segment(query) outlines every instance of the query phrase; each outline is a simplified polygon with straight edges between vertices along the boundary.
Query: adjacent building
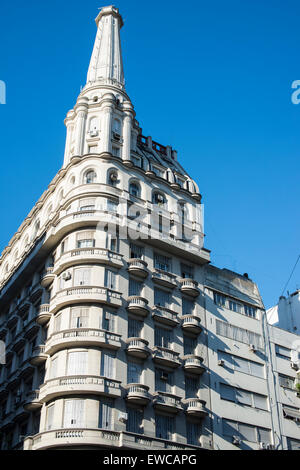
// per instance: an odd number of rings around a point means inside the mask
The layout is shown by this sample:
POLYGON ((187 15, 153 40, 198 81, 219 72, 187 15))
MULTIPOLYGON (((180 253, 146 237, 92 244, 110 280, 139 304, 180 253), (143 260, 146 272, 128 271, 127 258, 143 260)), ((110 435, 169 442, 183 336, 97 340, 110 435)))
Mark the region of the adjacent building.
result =
POLYGON ((267 325, 264 307, 257 286, 246 276, 210 265, 210 252, 204 245, 201 195, 197 185, 180 164, 175 150, 143 135, 131 101, 125 90, 120 41, 121 17, 117 8, 110 6, 102 8, 96 20, 97 34, 85 86, 65 120, 67 131, 64 164, 3 252, 0 261, 0 339, 6 345, 5 364, 0 366, 0 449, 99 449, 116 448, 157 450, 162 449, 283 449, 299 447, 299 400, 295 387, 297 367, 291 368, 290 358, 282 359, 282 353, 298 336, 267 325))

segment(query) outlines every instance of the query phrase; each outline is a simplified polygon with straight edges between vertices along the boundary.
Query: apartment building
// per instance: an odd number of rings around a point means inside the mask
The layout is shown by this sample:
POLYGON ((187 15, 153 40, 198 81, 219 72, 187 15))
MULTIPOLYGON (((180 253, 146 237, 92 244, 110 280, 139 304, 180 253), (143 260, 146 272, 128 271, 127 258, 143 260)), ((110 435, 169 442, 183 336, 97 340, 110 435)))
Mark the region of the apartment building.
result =
POLYGON ((115 449, 248 449, 297 448, 299 398, 290 389, 290 406, 278 377, 284 373, 295 381, 296 371, 290 368, 290 361, 276 363, 276 345, 286 347, 292 338, 278 337, 277 329, 267 330, 264 307, 257 286, 247 276, 210 266, 210 252, 204 245, 201 195, 197 184, 180 165, 176 151, 144 136, 125 88, 119 33, 123 23, 117 7, 103 7, 96 19, 97 34, 85 86, 65 121, 67 132, 63 166, 0 256, 0 340, 6 344, 6 363, 0 366, 0 449, 115 449))

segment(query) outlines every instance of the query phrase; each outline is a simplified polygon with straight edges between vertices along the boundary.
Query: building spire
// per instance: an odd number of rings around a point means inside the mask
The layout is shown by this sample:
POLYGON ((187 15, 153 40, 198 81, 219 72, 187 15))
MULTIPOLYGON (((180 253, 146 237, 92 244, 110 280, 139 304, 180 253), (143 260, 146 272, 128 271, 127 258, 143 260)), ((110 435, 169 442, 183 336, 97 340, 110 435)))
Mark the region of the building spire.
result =
POLYGON ((118 9, 113 6, 108 6, 102 8, 96 19, 97 28, 97 33, 95 42, 88 71, 87 80, 87 86, 95 83, 103 84, 114 85, 120 88, 124 88, 124 77, 120 38, 120 30, 123 25, 123 21, 118 9))

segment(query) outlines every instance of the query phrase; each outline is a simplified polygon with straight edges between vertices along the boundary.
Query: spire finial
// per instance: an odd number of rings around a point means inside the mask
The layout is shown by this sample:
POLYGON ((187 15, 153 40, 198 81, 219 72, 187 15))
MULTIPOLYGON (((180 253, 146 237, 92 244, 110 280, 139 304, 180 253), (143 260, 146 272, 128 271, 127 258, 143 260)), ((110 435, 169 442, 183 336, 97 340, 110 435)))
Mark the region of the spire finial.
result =
POLYGON ((115 85, 123 88, 124 84, 124 77, 120 38, 120 30, 123 25, 123 21, 118 9, 112 5, 108 6, 102 7, 96 19, 97 29, 97 34, 87 76, 87 83, 89 84, 97 82, 104 84, 115 85))

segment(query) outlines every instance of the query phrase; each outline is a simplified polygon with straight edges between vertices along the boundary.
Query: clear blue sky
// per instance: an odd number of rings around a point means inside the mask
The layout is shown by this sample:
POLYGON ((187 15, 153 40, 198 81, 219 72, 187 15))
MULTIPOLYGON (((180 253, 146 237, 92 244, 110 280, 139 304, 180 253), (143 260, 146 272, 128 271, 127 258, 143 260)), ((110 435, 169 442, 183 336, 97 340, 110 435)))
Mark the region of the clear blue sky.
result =
MULTIPOLYGON (((212 262, 218 266, 248 273, 258 284, 267 307, 276 303, 299 253, 299 199, 300 107, 291 103, 291 83, 300 78, 299 29, 300 5, 297 0, 271 0, 161 1, 119 0, 116 4, 125 20, 122 42, 127 90, 135 106, 137 117, 145 135, 152 135, 155 140, 178 150, 180 162, 199 184, 205 206, 206 247, 212 250, 212 262)), ((4 248, 25 217, 62 165, 65 139, 64 116, 73 106, 85 79, 96 31, 94 20, 103 2, 70 0, 2 2, 0 24, 0 79, 7 83, 7 105, 0 105, 1 162, 0 189, 1 230, 0 235, 0 251, 4 248)), ((288 287, 292 291, 300 285, 300 262, 288 287)))

